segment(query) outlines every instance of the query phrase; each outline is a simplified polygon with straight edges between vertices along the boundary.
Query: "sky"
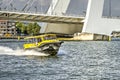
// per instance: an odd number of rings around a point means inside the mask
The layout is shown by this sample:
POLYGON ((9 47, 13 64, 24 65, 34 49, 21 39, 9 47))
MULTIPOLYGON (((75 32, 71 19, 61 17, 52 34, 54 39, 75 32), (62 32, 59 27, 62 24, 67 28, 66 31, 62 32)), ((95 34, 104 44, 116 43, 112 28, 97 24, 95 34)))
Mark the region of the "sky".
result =
MULTIPOLYGON (((0 0, 0 9, 3 10, 16 11, 14 10, 19 11, 33 12, 46 13, 50 5, 51 1, 52 0, 0 0)), ((86 10, 87 8, 88 0, 71 0, 68 8, 66 14, 75 15, 85 15, 86 10)), ((105 0, 103 12, 103 16, 110 16, 110 15, 114 17, 120 16, 120 0, 105 0), (111 4, 109 3, 110 1, 111 3, 111 4), (110 7, 111 5, 111 9, 110 7)))
POLYGON ((0 0, 0 4, 1 10, 6 10, 13 11, 17 10, 15 11, 21 11, 32 12, 36 12, 36 8, 38 13, 39 12, 45 13, 50 5, 51 1, 52 0, 0 0))
POLYGON ((107 16, 105 15, 110 16, 111 13, 111 16, 116 17, 120 16, 120 0, 105 0, 104 6, 103 15, 105 16, 107 16), (111 9, 110 7, 111 5, 111 9))

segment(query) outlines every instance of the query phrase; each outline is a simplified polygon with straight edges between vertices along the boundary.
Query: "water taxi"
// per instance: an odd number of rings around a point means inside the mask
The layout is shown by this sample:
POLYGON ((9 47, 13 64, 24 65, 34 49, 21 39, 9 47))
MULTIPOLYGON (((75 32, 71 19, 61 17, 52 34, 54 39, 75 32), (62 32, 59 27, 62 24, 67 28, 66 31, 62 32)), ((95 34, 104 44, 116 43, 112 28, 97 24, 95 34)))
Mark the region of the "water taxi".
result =
POLYGON ((56 55, 60 47, 63 42, 58 40, 55 34, 45 34, 43 35, 35 36, 27 37, 25 38, 26 42, 23 46, 25 50, 29 50, 33 49, 33 50, 48 54, 52 55, 56 55))

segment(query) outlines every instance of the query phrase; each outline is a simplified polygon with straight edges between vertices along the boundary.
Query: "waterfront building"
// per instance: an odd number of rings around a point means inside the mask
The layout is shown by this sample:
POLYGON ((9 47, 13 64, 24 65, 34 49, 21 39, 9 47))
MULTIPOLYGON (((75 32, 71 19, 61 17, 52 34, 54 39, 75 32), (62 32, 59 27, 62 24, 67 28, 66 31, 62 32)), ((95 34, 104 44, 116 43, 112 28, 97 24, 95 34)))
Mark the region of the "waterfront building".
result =
POLYGON ((0 20, 0 36, 13 36, 17 34, 15 23, 14 21, 4 20, 0 20))
POLYGON ((120 31, 114 31, 110 34, 114 37, 120 37, 120 31))

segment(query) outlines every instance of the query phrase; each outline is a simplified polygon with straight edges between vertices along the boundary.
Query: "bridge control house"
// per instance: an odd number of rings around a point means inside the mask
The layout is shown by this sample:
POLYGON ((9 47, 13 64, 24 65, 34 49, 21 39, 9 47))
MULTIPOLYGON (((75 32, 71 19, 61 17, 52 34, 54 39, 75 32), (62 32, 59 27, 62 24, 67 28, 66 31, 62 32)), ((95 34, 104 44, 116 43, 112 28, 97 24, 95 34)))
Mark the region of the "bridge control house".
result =
POLYGON ((15 26, 15 22, 14 21, 4 20, 0 20, 0 36, 7 36, 5 37, 9 36, 13 36, 17 34, 16 27, 15 26))

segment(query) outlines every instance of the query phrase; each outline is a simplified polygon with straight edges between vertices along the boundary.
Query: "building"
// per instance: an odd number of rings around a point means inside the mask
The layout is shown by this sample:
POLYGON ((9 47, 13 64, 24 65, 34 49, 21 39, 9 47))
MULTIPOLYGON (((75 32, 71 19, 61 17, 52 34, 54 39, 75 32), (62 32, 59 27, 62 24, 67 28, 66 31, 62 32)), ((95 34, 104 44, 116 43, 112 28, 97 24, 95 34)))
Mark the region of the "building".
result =
POLYGON ((0 36, 13 36, 17 34, 15 23, 14 21, 4 20, 0 20, 0 36))
POLYGON ((114 31, 110 34, 114 37, 120 37, 120 31, 114 31))

